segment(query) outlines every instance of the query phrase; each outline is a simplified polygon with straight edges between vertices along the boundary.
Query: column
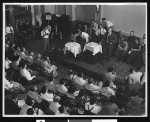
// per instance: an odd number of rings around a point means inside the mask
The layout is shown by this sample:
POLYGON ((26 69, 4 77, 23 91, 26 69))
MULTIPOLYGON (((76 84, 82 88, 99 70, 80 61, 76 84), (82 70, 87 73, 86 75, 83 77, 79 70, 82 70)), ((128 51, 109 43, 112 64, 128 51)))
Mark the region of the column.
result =
POLYGON ((34 5, 31 5, 31 15, 32 25, 35 26, 35 16, 34 5))
POLYGON ((102 5, 96 5, 95 18, 95 22, 99 24, 103 21, 101 21, 102 17, 102 5))

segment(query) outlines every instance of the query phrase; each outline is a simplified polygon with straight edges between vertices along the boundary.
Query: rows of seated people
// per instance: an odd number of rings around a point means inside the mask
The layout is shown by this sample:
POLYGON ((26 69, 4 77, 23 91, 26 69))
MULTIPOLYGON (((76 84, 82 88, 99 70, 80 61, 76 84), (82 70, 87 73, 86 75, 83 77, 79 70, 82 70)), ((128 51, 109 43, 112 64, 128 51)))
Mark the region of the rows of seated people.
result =
POLYGON ((136 69, 130 68, 130 72, 129 77, 118 81, 117 75, 112 67, 109 67, 107 73, 105 73, 103 80, 97 82, 92 78, 85 78, 83 72, 80 71, 77 75, 74 71, 70 70, 68 74, 65 78, 60 79, 59 83, 55 84, 55 76, 60 77, 57 73, 57 67, 51 64, 50 60, 47 56, 42 59, 40 53, 35 57, 33 51, 28 51, 23 47, 18 47, 14 44, 9 47, 8 43, 8 52, 6 53, 5 66, 5 77, 4 82, 5 94, 5 114, 18 115, 127 115, 127 108, 131 108, 137 111, 144 112, 145 110, 145 73, 140 72, 138 66, 136 69), (27 94, 25 99, 18 100, 18 93, 23 93, 27 94), (45 84, 41 87, 43 88, 38 88, 36 84, 39 81, 45 84), (45 77, 49 82, 44 79, 45 77), (43 78, 37 78, 41 76, 43 78), (6 96, 10 96, 10 98, 6 96))
POLYGON ((132 31, 131 30, 130 35, 128 38, 124 37, 121 31, 120 31, 116 33, 110 26, 110 28, 106 28, 102 25, 104 24, 97 24, 93 19, 90 26, 78 24, 79 25, 75 26, 71 33, 70 40, 70 41, 74 41, 81 44, 81 49, 83 49, 84 45, 89 42, 95 42, 102 45, 103 59, 107 61, 113 56, 118 60, 121 61, 134 65, 141 65, 141 66, 145 65, 145 60, 146 52, 145 54, 146 40, 146 36, 144 33, 142 39, 139 38, 134 35, 134 31, 132 31), (108 36, 111 35, 110 37, 108 36))

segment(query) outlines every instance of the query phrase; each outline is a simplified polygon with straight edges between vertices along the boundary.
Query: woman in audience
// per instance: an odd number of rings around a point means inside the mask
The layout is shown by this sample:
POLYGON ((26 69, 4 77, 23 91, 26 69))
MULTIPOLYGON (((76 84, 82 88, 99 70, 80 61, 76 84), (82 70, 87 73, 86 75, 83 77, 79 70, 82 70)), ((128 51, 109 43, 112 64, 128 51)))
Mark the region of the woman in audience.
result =
POLYGON ((74 81, 74 78, 77 76, 73 74, 73 70, 69 70, 67 75, 67 79, 71 81, 74 81))
POLYGON ((110 88, 110 81, 106 80, 108 81, 104 81, 106 82, 104 83, 102 88, 100 89, 100 93, 105 96, 109 99, 111 96, 115 95, 115 91, 114 90, 110 88))
POLYGON ((30 108, 34 108, 32 107, 34 104, 34 100, 32 99, 26 99, 26 101, 22 108, 21 107, 20 115, 27 115, 27 110, 30 108))
POLYGON ((7 56, 5 59, 5 70, 8 71, 6 70, 10 69, 12 63, 13 62, 9 60, 7 56))
POLYGON ((99 114, 99 113, 102 109, 102 107, 95 102, 97 102, 95 97, 91 97, 90 99, 91 100, 86 103, 85 102, 85 106, 86 114, 92 114, 96 115, 99 114), (87 111, 88 111, 88 112, 87 113, 87 111))
POLYGON ((43 63, 42 61, 41 66, 44 68, 45 72, 46 73, 51 74, 49 73, 53 73, 54 76, 57 76, 57 70, 56 72, 57 67, 54 65, 52 65, 47 62, 47 58, 45 56, 43 59, 43 63))
POLYGON ((60 84, 57 85, 57 91, 63 94, 66 94, 68 90, 66 86, 65 85, 65 79, 60 79, 60 84))
POLYGON ((19 70, 19 66, 21 59, 19 56, 15 58, 17 59, 16 60, 12 62, 12 66, 15 72, 19 70))
POLYGON ((116 99, 115 96, 111 96, 110 99, 110 101, 109 101, 105 103, 104 102, 103 108, 100 114, 103 115, 118 115, 118 110, 119 110, 117 105, 115 103, 116 99))
POLYGON ((36 57, 35 64, 39 67, 41 67, 42 59, 41 58, 41 54, 37 54, 37 59, 36 57))
POLYGON ((52 92, 48 92, 48 88, 45 86, 44 85, 41 89, 41 93, 40 94, 41 98, 42 98, 50 102, 53 101, 54 96, 52 92))
POLYGON ((58 108, 62 105, 59 104, 60 98, 59 96, 55 96, 53 100, 54 101, 51 101, 49 108, 49 109, 55 113, 55 115, 58 110, 58 108))

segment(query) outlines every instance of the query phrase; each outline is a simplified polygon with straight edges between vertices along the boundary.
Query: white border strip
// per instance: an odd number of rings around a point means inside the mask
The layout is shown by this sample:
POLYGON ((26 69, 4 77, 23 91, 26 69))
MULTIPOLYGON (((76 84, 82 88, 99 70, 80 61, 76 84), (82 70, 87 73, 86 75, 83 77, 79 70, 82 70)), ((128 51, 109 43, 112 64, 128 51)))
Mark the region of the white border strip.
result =
MULTIPOLYGON (((3 63, 4 64, 5 64, 5 58, 4 60, 5 56, 5 46, 4 48, 5 40, 5 5, 98 5, 96 4, 101 5, 146 5, 146 14, 147 12, 147 3, 3 3, 3 63)), ((89 118, 94 117, 115 117, 119 118, 117 117, 123 117, 121 116, 104 116, 104 115, 102 116, 98 115, 94 116, 78 115, 80 116, 74 115, 65 116, 53 115, 26 115, 28 116, 24 115, 4 115, 4 88, 3 86, 2 93, 3 93, 2 96, 3 113, 2 114, 3 117, 66 117, 64 118, 69 117, 88 117, 86 118, 91 117, 89 118)), ((148 111, 147 105, 148 101, 147 96, 148 93, 147 88, 147 81, 146 83, 146 98, 145 102, 146 100, 145 111, 145 115, 135 116, 122 116, 125 117, 147 117, 147 109, 148 111)), ((146 50, 146 64, 145 68, 146 66, 145 72, 146 70, 146 80, 147 78, 147 47, 146 50)), ((4 80, 5 74, 4 76, 5 71, 4 69, 5 69, 4 65, 3 65, 3 80, 4 82, 4 80)), ((147 13, 146 15, 146 32, 147 32, 147 13)), ((146 37, 147 37, 147 33, 146 33, 146 37)))

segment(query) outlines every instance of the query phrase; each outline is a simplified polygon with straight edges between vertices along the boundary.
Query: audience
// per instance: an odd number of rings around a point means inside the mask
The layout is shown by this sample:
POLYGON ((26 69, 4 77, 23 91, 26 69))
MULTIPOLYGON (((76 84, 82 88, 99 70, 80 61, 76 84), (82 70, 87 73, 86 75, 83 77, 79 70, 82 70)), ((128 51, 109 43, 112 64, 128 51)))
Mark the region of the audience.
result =
MULTIPOLYGON (((117 56, 117 59, 121 59, 124 61, 127 53, 128 62, 133 64, 135 67, 135 69, 130 68, 130 72, 129 76, 127 80, 127 84, 117 85, 117 76, 114 71, 113 67, 108 67, 108 72, 104 74, 104 79, 97 84, 95 77, 90 77, 85 79, 81 70, 76 76, 73 70, 69 70, 68 75, 60 79, 59 84, 56 84, 57 80, 53 80, 57 75, 57 67, 51 64, 50 58, 45 56, 43 59, 40 53, 36 55, 36 58, 34 58, 34 51, 28 51, 23 47, 18 47, 19 44, 15 42, 11 39, 6 36, 5 47, 5 76, 4 80, 5 98, 5 114, 14 115, 57 115, 65 116, 70 114, 95 115, 126 115, 126 107, 133 108, 139 112, 145 110, 145 94, 146 72, 143 73, 139 71, 140 67, 136 65, 145 65, 145 55, 146 37, 145 33, 141 41, 136 37, 134 35, 134 31, 131 31, 130 35, 127 40, 122 37, 121 31, 119 32, 120 40, 118 41, 112 31, 113 29, 113 23, 103 18, 103 23, 98 25, 94 20, 91 20, 91 25, 89 29, 86 24, 82 29, 82 24, 78 24, 78 26, 71 34, 71 41, 80 43, 83 49, 84 45, 90 41, 94 41, 97 43, 102 44, 104 50, 107 50, 107 53, 103 52, 103 55, 108 57, 110 60, 113 50, 117 56), (42 71, 46 74, 42 78, 44 82, 41 88, 35 85, 28 84, 28 86, 22 86, 22 77, 26 79, 26 82, 31 81, 34 79, 39 79, 34 75, 40 74, 41 77, 42 71), (21 100, 26 102, 21 103, 17 96, 19 90, 22 93, 27 95, 27 97, 21 100), (115 51, 115 46, 113 45, 117 45, 117 51, 115 51), (92 92, 91 96, 87 91, 92 92), (10 93, 11 98, 9 98, 9 91, 10 93), (106 101, 102 100, 106 97, 106 101)), ((18 22, 17 29, 19 38, 24 41, 28 39, 30 40, 32 35, 32 28, 28 20, 22 20, 18 22)), ((51 38, 53 40, 58 39, 62 39, 62 34, 59 30, 57 25, 55 25, 55 29, 56 30, 52 31, 51 38)))

